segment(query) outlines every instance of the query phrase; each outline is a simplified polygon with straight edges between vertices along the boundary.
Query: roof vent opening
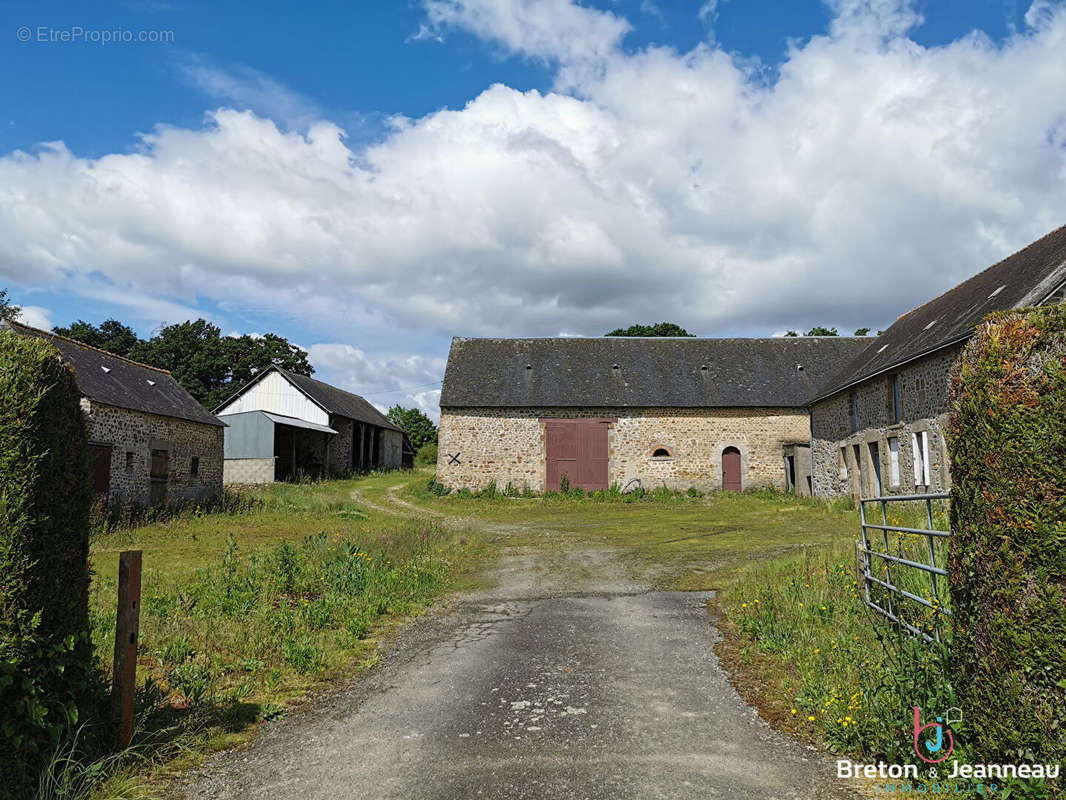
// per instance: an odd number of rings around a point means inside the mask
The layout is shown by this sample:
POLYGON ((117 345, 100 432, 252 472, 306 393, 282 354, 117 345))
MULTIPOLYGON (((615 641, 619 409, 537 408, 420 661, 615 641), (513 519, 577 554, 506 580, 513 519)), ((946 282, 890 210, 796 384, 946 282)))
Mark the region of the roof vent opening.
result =
POLYGON ((613 370, 619 370, 620 368, 619 364, 613 364, 612 367, 613 370))
POLYGON ((937 322, 938 320, 934 319, 934 320, 930 322, 925 326, 923 330, 928 330, 934 326, 937 322))
POLYGON ((709 368, 707 364, 704 364, 700 366, 701 371, 708 371, 709 368))
POLYGON ((111 370, 112 369, 106 366, 101 366, 102 371, 106 373, 110 373, 111 370))
POLYGON ((991 293, 988 297, 990 299, 996 296, 1003 291, 1006 287, 1006 285, 1001 285, 991 293))
POLYGON ((148 379, 145 381, 147 382, 149 386, 155 386, 156 384, 156 382, 152 380, 148 379))
POLYGON ((798 371, 802 371, 804 370, 804 366, 801 364, 797 364, 796 367, 798 371))
POLYGON ((532 365, 530 364, 526 364, 525 367, 526 370, 530 370, 532 369, 532 365))

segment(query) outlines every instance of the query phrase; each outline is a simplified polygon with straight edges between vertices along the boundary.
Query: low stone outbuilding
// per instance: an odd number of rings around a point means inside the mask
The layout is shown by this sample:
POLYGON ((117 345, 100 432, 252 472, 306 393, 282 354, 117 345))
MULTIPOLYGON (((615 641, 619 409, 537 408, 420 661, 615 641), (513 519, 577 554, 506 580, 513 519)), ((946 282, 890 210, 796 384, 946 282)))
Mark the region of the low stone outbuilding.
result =
POLYGON ((1061 303, 1066 295, 1066 227, 1062 227, 902 317, 841 368, 813 397, 811 409, 814 493, 821 497, 872 497, 884 495, 945 492, 950 488, 950 466, 944 434, 949 408, 949 385, 952 366, 980 321, 991 312, 1033 305, 1061 303))
POLYGON ((867 345, 863 339, 835 337, 736 339, 603 337, 552 339, 453 339, 442 390, 437 479, 449 488, 483 488, 490 483, 535 491, 559 488, 564 474, 570 485, 590 489, 655 487, 739 490, 763 486, 809 493, 809 468, 795 461, 809 455, 810 431, 807 403, 812 391, 867 345))
POLYGON ((88 425, 92 459, 93 488, 111 504, 130 504, 138 506, 209 502, 218 498, 222 490, 223 423, 200 405, 168 371, 145 365, 52 333, 16 323, 6 323, 15 333, 47 339, 74 369, 88 425))
POLYGON ((260 374, 215 410, 227 426, 225 437, 225 483, 250 484, 299 479, 304 476, 342 475, 361 470, 401 468, 404 464, 404 437, 402 431, 364 398, 312 378, 274 366, 260 374))

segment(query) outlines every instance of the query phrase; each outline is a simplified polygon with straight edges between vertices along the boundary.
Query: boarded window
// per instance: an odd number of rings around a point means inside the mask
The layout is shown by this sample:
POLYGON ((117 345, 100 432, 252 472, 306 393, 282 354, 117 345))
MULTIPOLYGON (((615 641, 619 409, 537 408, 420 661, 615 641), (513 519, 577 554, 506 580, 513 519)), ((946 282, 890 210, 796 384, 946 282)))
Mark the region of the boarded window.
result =
POLYGON ((928 442, 928 432, 923 431, 912 434, 913 466, 915 486, 928 486, 930 482, 930 476, 928 442))
POLYGON ((128 473, 133 471, 134 467, 134 461, 135 455, 133 451, 126 451, 125 456, 125 468, 128 473))
POLYGON ((888 440, 890 467, 890 480, 891 486, 896 487, 900 485, 899 445, 899 439, 891 436, 888 440))
POLYGON ((169 475, 169 452, 165 450, 151 450, 151 468, 150 475, 153 480, 166 480, 169 475))

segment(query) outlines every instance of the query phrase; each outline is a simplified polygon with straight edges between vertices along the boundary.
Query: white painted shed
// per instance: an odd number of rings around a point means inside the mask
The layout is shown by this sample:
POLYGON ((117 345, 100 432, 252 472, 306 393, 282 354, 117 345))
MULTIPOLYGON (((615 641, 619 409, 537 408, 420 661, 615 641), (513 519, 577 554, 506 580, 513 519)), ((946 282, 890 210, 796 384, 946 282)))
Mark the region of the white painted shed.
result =
POLYGON ((225 443, 225 483, 257 483, 298 479, 305 476, 338 475, 362 470, 404 467, 404 441, 402 432, 384 415, 362 397, 314 379, 274 366, 259 375, 216 409, 216 415, 227 423, 225 443))

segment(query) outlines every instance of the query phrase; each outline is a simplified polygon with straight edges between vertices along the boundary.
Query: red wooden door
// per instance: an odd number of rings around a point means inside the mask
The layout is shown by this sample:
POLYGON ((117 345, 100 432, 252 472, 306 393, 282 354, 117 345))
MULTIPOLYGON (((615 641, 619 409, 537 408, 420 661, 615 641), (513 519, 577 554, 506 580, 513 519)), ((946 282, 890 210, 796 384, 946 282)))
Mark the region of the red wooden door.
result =
POLYGON ((579 424, 579 437, 578 481, 576 485, 586 490, 606 490, 608 486, 608 425, 598 422, 579 424))
POLYGON ((111 446, 101 445, 90 445, 90 452, 93 490, 96 494, 109 494, 112 451, 111 446))
POLYGON ((576 485, 578 474, 578 425, 568 422, 548 423, 546 427, 546 444, 547 464, 545 489, 549 491, 558 491, 562 477, 566 475, 571 485, 576 485))
POLYGON ((608 424, 595 420, 552 420, 545 422, 546 444, 546 490, 559 490, 563 476, 567 477, 569 485, 587 490, 607 489, 609 480, 608 461, 608 424))
POLYGON ((722 454, 722 468, 723 482, 722 487, 724 491, 734 491, 738 492, 742 490, 742 480, 741 455, 738 449, 734 447, 726 447, 722 454))

